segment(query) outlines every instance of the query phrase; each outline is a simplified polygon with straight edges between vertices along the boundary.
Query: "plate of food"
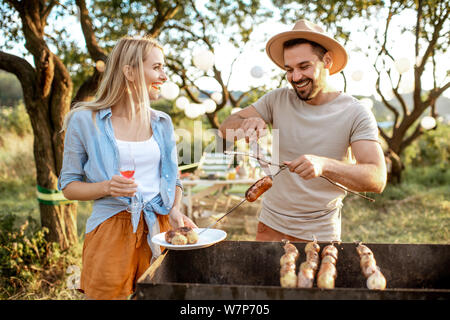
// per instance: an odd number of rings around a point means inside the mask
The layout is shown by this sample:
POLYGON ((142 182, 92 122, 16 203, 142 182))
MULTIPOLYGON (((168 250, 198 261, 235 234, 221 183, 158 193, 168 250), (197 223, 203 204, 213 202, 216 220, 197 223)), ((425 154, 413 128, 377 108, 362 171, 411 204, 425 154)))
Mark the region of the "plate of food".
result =
POLYGON ((209 229, 200 234, 205 228, 200 228, 180 227, 182 228, 173 229, 166 232, 160 233, 152 237, 151 241, 156 244, 172 250, 187 250, 198 249, 208 247, 225 239, 227 234, 225 231, 218 229, 209 229))

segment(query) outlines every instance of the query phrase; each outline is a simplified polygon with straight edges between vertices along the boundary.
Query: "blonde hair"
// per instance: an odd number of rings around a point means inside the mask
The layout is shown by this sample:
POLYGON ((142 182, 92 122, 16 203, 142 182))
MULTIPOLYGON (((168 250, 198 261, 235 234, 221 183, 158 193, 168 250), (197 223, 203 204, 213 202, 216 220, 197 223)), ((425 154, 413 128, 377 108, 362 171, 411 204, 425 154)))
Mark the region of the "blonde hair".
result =
POLYGON ((100 110, 108 108, 118 103, 127 95, 131 105, 132 119, 136 116, 136 108, 139 108, 142 122, 150 123, 150 101, 147 87, 145 83, 144 70, 143 64, 146 57, 154 47, 163 50, 161 45, 154 39, 150 37, 123 37, 115 46, 108 57, 105 70, 98 89, 93 100, 89 101, 83 101, 75 103, 71 111, 65 116, 62 131, 66 130, 69 121, 74 112, 84 110, 92 110, 95 125, 95 114, 100 110), (126 65, 130 66, 133 71, 134 79, 132 82, 127 79, 122 70, 126 65), (133 89, 137 99, 137 106, 132 96, 133 89), (134 85, 131 89, 130 82, 134 85))

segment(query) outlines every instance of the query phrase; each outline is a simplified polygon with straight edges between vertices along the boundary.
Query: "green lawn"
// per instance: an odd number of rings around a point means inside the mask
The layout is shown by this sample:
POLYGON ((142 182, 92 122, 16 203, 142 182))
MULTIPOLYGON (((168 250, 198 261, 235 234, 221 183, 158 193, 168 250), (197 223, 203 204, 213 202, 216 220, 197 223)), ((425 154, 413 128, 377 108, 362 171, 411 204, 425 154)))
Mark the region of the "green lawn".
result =
POLYGON ((438 186, 431 188, 416 188, 417 192, 410 194, 406 193, 401 199, 390 199, 389 197, 403 190, 408 189, 408 185, 402 186, 388 186, 382 195, 375 195, 376 203, 370 203, 362 199, 351 196, 344 200, 344 206, 342 216, 342 241, 347 242, 359 241, 368 242, 393 243, 439 243, 446 244, 450 243, 450 235, 449 231, 450 223, 450 194, 448 186, 438 186))

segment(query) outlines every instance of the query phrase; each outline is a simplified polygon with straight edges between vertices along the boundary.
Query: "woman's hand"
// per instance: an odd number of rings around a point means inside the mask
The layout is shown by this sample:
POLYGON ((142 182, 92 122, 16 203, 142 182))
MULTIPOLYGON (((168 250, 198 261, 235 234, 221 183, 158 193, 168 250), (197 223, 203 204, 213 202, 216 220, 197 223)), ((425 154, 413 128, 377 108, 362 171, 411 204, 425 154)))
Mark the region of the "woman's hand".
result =
POLYGON ((133 178, 129 179, 124 177, 120 175, 114 175, 110 181, 106 181, 106 194, 115 197, 130 197, 134 196, 137 190, 137 185, 133 178))
POLYGON ((170 212, 169 215, 169 222, 171 226, 175 229, 181 227, 185 227, 183 226, 194 228, 198 228, 196 224, 189 218, 180 211, 177 207, 173 207, 170 212))

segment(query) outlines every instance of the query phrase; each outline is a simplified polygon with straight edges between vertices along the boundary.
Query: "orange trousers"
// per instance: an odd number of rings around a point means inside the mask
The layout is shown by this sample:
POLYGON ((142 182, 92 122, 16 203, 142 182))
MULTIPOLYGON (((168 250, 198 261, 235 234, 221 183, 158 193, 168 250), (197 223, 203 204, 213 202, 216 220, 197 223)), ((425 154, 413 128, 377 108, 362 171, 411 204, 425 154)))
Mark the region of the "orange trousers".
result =
MULTIPOLYGON (((82 267, 80 283, 80 291, 85 293, 88 299, 102 300, 125 299, 135 291, 135 286, 138 279, 147 269, 150 265, 152 254, 147 241, 148 229, 142 214, 140 219, 136 233, 132 233, 132 227, 131 216, 129 212, 122 211, 102 223, 92 231, 85 235, 82 257, 82 267)), ((160 227, 160 232, 164 232, 170 229, 168 215, 160 215, 156 214, 160 227)))

